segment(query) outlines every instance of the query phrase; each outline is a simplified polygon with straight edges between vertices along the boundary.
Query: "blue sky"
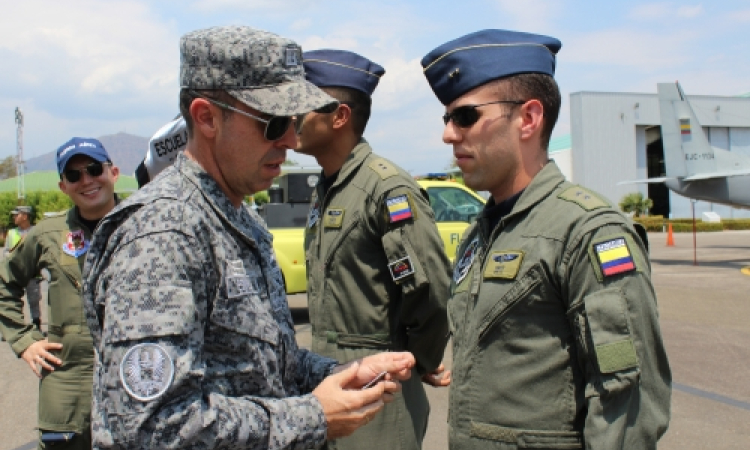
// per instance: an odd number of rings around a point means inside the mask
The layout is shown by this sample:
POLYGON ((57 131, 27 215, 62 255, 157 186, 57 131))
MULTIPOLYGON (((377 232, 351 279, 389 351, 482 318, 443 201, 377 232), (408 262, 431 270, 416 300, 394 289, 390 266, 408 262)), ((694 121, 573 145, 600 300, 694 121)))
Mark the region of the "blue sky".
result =
MULTIPOLYGON (((569 93, 584 91, 656 92, 656 83, 679 80, 687 94, 728 95, 750 93, 750 2, 739 0, 703 2, 613 2, 570 0, 441 0, 407 1, 383 0, 365 2, 326 0, 24 0, 4 5, 0 21, 0 118, 0 159, 16 153, 15 107, 20 107, 25 114, 24 148, 27 159, 53 150, 73 136, 101 136, 122 131, 148 137, 177 113, 179 37, 187 31, 217 25, 244 24, 296 39, 304 49, 337 48, 355 51, 384 66, 387 71, 374 95, 373 116, 365 134, 375 150, 415 174, 444 169, 451 161, 451 148, 441 142, 443 108, 427 85, 418 62, 427 52, 447 41, 484 28, 501 28, 551 35, 561 40, 556 77, 563 95, 563 112, 552 138, 569 133, 569 93)), ((288 157, 306 165, 314 164, 314 159, 289 152, 288 157)))

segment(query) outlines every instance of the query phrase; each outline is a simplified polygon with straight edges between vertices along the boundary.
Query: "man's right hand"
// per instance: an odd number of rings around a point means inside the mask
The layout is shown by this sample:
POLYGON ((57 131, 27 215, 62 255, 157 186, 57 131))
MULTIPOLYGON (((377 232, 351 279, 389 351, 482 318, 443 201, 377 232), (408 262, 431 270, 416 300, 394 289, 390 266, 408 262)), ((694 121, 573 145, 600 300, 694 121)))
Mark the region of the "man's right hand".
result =
POLYGON ((59 366, 62 364, 62 360, 53 355, 50 351, 62 349, 63 345, 60 343, 51 343, 46 339, 32 343, 20 356, 23 360, 27 362, 38 378, 42 378, 39 366, 40 366, 48 371, 54 371, 54 368, 51 364, 59 366))
POLYGON ((367 424, 385 405, 393 400, 393 394, 400 389, 400 384, 392 380, 384 380, 369 388, 361 390, 345 389, 345 386, 351 385, 356 379, 360 365, 355 363, 343 370, 324 379, 312 393, 322 405, 327 422, 327 439, 331 440, 351 435, 355 430, 367 424))

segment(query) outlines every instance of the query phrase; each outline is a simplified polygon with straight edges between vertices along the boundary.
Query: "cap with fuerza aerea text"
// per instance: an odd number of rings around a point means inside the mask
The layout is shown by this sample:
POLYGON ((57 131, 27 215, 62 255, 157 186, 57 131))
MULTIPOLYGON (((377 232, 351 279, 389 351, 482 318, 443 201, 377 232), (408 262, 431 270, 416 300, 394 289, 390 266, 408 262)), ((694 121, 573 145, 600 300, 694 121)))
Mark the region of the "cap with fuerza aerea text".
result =
POLYGON ((73 156, 80 155, 88 156, 98 162, 106 162, 111 160, 105 148, 99 140, 91 138, 85 138, 75 137, 59 147, 56 153, 57 165, 59 174, 63 173, 68 162, 73 156))

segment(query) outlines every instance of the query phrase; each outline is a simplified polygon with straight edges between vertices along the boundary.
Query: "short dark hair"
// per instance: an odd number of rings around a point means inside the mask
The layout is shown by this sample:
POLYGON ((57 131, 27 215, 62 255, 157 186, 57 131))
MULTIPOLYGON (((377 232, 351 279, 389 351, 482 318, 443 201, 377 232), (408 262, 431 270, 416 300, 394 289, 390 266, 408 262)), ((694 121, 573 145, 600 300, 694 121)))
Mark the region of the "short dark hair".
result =
POLYGON ((367 94, 356 89, 341 87, 322 87, 321 89, 336 99, 341 103, 345 103, 349 106, 352 112, 351 120, 354 132, 358 138, 361 138, 371 115, 371 97, 367 94))
MULTIPOLYGON (((193 134, 193 121, 189 111, 190 106, 195 99, 199 96, 208 98, 222 102, 231 105, 233 105, 237 100, 224 90, 195 90, 183 88, 180 92, 179 97, 179 108, 182 116, 185 120, 189 139, 193 134), (197 96, 193 94, 199 94, 197 96)), ((226 120, 233 112, 225 108, 221 108, 223 118, 226 120)))
POLYGON ((531 99, 539 100, 543 107, 543 111, 544 115, 541 136, 541 142, 543 150, 548 150, 549 143, 553 129, 559 116, 561 105, 561 95, 557 84, 553 77, 545 74, 532 73, 515 75, 497 81, 498 94, 502 95, 506 99, 527 101, 531 99))

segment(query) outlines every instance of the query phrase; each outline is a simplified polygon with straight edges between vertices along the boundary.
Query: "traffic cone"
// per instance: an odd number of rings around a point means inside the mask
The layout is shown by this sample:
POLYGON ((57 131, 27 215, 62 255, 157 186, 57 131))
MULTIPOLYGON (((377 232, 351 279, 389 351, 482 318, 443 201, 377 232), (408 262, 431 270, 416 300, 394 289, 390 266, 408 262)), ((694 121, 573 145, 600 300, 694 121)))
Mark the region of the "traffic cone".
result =
POLYGON ((673 246, 675 245, 674 242, 672 225, 670 222, 668 225, 667 244, 665 245, 669 246, 673 246))

